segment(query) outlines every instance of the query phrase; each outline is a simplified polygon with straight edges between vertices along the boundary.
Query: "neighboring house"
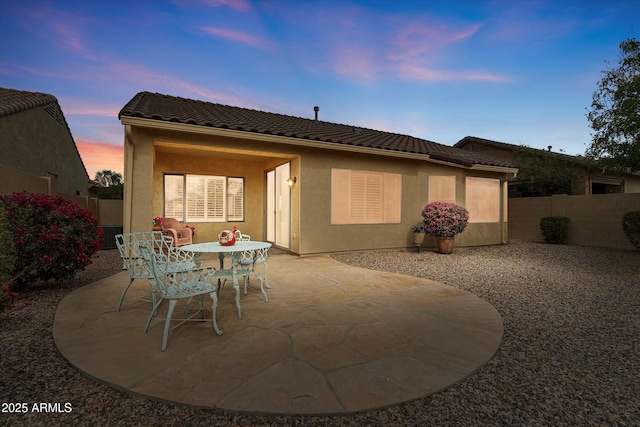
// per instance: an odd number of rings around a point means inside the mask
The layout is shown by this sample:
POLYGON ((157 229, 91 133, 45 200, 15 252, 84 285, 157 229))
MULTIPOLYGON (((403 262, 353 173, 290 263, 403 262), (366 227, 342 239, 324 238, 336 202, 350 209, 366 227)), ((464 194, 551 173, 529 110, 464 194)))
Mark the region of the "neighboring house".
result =
POLYGON ((154 216, 174 217, 196 227, 195 242, 216 240, 220 231, 236 226, 255 240, 266 240, 299 255, 343 251, 408 247, 412 240, 411 226, 421 221, 421 210, 427 202, 438 200, 451 201, 466 206, 470 212, 470 225, 456 240, 456 246, 499 244, 507 240, 507 181, 518 172, 513 163, 408 136, 317 120, 309 119, 253 110, 141 91, 120 111, 119 117, 124 127, 125 151, 124 232, 151 230, 154 216))
POLYGON ((56 98, 48 94, 0 88, 0 173, 0 191, 6 193, 41 186, 44 193, 53 194, 61 193, 76 196, 89 196, 89 178, 76 146, 65 118, 56 98), (38 180, 46 184, 33 183, 38 180), (47 180, 36 178, 43 177, 47 180))
POLYGON ((567 180, 566 193, 574 195, 604 194, 611 193, 640 193, 640 174, 629 174, 625 175, 610 173, 590 167, 586 159, 580 156, 573 156, 561 153, 552 152, 550 146, 547 151, 470 136, 467 136, 456 143, 454 147, 473 153, 481 154, 515 163, 522 169, 519 177, 511 181, 509 185, 516 186, 523 184, 526 165, 521 163, 528 161, 534 156, 541 160, 540 164, 552 165, 556 170, 556 180, 560 182, 563 178, 567 180))

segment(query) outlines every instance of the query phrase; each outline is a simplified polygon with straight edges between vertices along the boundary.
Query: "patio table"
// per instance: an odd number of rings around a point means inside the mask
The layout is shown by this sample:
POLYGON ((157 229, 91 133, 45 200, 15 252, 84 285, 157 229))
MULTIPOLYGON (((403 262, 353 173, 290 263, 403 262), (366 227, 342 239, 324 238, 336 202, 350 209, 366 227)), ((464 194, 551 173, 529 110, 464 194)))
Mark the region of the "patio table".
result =
MULTIPOLYGON (((271 243, 259 241, 237 241, 234 245, 228 246, 224 246, 216 241, 214 242, 209 242, 185 245, 179 247, 178 250, 193 252, 197 254, 206 253, 218 253, 220 260, 220 269, 212 276, 221 279, 231 278, 233 281, 233 285, 236 292, 236 302, 238 319, 241 319, 240 290, 238 279, 238 267, 242 258, 246 253, 263 249, 267 249, 271 247, 271 243), (224 254, 228 254, 231 259, 231 269, 224 269, 224 254)), ((247 269, 247 276, 249 271, 247 269)))

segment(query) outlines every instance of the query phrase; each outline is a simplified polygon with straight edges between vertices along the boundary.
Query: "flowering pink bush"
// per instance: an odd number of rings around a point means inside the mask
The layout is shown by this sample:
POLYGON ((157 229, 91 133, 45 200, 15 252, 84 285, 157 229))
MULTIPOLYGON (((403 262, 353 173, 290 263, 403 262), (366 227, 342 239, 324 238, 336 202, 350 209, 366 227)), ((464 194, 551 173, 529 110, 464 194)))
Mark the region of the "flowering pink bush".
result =
POLYGON ((423 208, 422 213, 423 221, 426 234, 438 237, 452 237, 464 231, 468 224, 469 213, 467 209, 454 203, 446 202, 433 202, 428 204, 423 208))
POLYGON ((9 281, 9 275, 12 267, 9 262, 9 255, 13 250, 12 235, 9 230, 4 209, 4 205, 2 201, 0 201, 0 313, 1 313, 12 305, 13 301, 17 296, 16 292, 11 292, 8 285, 4 284, 9 281))
POLYGON ((90 257, 101 248, 103 230, 98 227, 98 223, 91 213, 75 203, 62 197, 34 193, 23 192, 0 197, 3 202, 8 226, 13 235, 13 250, 9 255, 9 261, 12 266, 10 286, 14 291, 31 281, 62 280, 72 278, 76 273, 91 263, 90 257))

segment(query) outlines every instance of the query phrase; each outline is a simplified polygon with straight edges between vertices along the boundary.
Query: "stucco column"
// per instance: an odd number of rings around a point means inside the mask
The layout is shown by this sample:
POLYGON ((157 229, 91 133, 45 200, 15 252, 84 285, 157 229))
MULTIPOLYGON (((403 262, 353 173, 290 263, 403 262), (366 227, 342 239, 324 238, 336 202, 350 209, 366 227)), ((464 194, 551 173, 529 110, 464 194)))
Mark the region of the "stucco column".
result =
POLYGON ((134 150, 133 139, 131 135, 131 125, 125 125, 124 152, 124 192, 123 221, 123 233, 131 233, 132 209, 133 161, 134 157, 134 150))

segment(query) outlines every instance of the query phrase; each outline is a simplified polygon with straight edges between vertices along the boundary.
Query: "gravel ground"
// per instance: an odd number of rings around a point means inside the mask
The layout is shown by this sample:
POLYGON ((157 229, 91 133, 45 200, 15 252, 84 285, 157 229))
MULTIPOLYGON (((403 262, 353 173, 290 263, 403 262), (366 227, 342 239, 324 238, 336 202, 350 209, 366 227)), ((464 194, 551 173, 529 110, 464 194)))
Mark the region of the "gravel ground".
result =
POLYGON ((502 315, 505 327, 503 342, 493 359, 468 378, 435 395, 383 410, 340 417, 269 417, 228 414, 215 411, 179 407, 128 395, 84 377, 66 363, 57 351, 51 333, 56 308, 61 299, 74 289, 120 271, 121 264, 116 250, 100 251, 86 270, 68 282, 32 284, 10 310, 0 316, 0 425, 30 426, 35 425, 122 425, 283 426, 332 425, 351 426, 408 425, 458 426, 489 425, 530 426, 640 426, 640 252, 512 241, 508 245, 457 250, 453 255, 440 255, 426 250, 420 253, 385 251, 334 255, 341 262, 368 268, 403 273, 431 279, 472 292, 492 304, 502 315), (40 403, 59 404, 59 412, 36 412, 40 403), (26 413, 10 413, 22 408, 21 403, 26 403, 26 413))

